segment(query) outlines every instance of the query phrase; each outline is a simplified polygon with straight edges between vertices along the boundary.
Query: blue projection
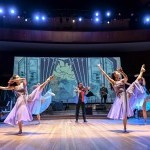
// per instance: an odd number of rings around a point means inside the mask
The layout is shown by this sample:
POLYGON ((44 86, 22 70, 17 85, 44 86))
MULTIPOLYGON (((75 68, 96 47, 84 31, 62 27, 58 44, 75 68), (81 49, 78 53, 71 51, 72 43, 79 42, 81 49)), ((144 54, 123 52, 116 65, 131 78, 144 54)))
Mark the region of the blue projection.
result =
POLYGON ((36 84, 40 82, 41 83, 47 79, 51 74, 55 75, 55 80, 51 81, 51 83, 47 85, 43 92, 44 92, 43 95, 50 87, 52 90, 56 95, 57 96, 53 97, 53 101, 57 101, 58 102, 62 101, 65 103, 72 103, 74 102, 75 92, 74 94, 74 89, 79 81, 83 82, 84 86, 90 86, 91 90, 94 94, 95 95, 89 98, 88 97, 88 102, 91 103, 100 103, 100 97, 99 90, 102 84, 104 84, 108 89, 108 98, 107 102, 113 102, 115 97, 114 92, 110 89, 110 85, 108 82, 100 72, 97 66, 97 64, 101 64, 106 72, 110 75, 116 68, 120 67, 120 58, 118 57, 82 57, 62 57, 15 57, 14 66, 14 73, 26 78, 28 82, 28 88, 29 94, 32 90, 32 87, 36 84))

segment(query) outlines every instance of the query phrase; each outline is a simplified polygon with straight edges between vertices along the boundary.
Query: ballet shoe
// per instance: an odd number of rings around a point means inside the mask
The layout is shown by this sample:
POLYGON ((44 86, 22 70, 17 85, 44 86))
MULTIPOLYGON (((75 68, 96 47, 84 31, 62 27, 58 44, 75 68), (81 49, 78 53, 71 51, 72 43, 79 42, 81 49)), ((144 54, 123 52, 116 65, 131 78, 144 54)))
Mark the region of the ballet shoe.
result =
POLYGON ((20 131, 16 134, 18 135, 22 135, 22 131, 20 131))

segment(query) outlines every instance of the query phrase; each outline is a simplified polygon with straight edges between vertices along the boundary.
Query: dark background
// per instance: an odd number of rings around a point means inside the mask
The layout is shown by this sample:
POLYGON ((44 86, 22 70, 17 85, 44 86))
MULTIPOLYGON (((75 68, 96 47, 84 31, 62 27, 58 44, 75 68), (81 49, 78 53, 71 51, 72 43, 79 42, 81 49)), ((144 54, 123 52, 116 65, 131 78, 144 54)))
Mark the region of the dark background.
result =
POLYGON ((83 9, 93 10, 101 8, 102 9, 106 9, 110 8, 111 9, 115 9, 118 11, 128 11, 132 10, 133 11, 142 9, 147 6, 147 5, 150 1, 148 0, 8 0, 4 1, 4 0, 0 2, 0 4, 5 4, 5 6, 10 6, 10 5, 19 7, 22 9, 32 11, 35 9, 46 9, 50 11, 50 9, 78 9, 85 10, 83 9))

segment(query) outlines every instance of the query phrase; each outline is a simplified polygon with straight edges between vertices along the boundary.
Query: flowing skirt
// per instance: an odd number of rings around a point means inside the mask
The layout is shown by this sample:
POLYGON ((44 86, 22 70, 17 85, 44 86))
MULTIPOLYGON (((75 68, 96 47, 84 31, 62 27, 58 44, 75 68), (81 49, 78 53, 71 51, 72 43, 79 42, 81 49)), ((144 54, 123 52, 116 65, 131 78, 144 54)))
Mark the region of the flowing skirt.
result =
POLYGON ((126 101, 125 92, 122 92, 119 97, 117 96, 114 103, 113 104, 107 116, 108 118, 115 119, 124 119, 126 117, 126 113, 128 118, 129 117, 133 116, 133 112, 130 106, 129 107, 129 103, 128 98, 126 101))
POLYGON ((28 103, 29 108, 32 114, 37 115, 45 111, 49 106, 51 102, 52 96, 56 95, 55 94, 51 92, 51 89, 47 91, 45 95, 43 97, 42 94, 42 90, 38 89, 40 88, 38 87, 28 96, 30 97, 28 103))
MULTIPOLYGON (((132 84, 134 84, 134 93, 132 97, 131 96, 129 103, 130 101, 130 106, 132 109, 132 110, 136 109, 139 110, 143 110, 143 104, 145 99, 148 95, 146 92, 146 88, 142 86, 137 82, 139 81, 136 81, 132 84)), ((146 105, 146 109, 147 111, 150 110, 150 102, 147 102, 146 105)))
POLYGON ((40 86, 38 87, 37 88, 33 90, 31 94, 29 94, 28 105, 29 109, 32 115, 33 114, 38 115, 40 112, 41 104, 41 100, 40 102, 41 95, 43 90, 40 89, 40 86))
POLYGON ((6 119, 5 118, 4 123, 6 123, 14 126, 18 124, 18 122, 25 121, 31 121, 33 120, 32 115, 29 110, 27 103, 27 96, 25 95, 20 95, 17 99, 17 100, 15 105, 11 111, 8 115, 6 119))
POLYGON ((52 89, 48 90, 44 96, 42 96, 40 100, 41 100, 41 104, 40 113, 44 112, 49 106, 50 105, 52 100, 52 96, 55 96, 54 92, 53 94, 51 90, 52 89))

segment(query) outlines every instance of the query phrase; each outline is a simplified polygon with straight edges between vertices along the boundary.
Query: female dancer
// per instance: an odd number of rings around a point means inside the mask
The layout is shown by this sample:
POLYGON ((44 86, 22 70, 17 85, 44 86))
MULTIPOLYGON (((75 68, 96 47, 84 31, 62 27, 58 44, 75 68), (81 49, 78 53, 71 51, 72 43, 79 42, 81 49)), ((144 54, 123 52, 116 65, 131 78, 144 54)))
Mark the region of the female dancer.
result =
MULTIPOLYGON (((109 77, 105 72, 99 64, 98 67, 99 69, 106 78, 111 84, 116 94, 116 98, 115 101, 108 114, 108 118, 115 119, 123 119, 124 132, 126 132, 127 121, 127 117, 129 117, 133 116, 133 112, 130 107, 129 104, 129 99, 133 93, 134 89, 135 88, 133 84, 130 85, 128 90, 126 94, 125 86, 125 82, 126 83, 128 79, 127 75, 123 72, 122 68, 121 68, 116 71, 112 73, 112 78, 109 77), (121 76, 123 76, 123 79, 121 79, 121 76)), ((138 80, 142 77, 143 73, 144 71, 145 73, 144 65, 142 65, 140 73, 136 80, 138 80)))
POLYGON ((37 116, 37 119, 40 125, 40 117, 41 119, 40 114, 41 113, 47 109, 51 102, 51 97, 54 96, 55 96, 55 94, 51 92, 51 89, 47 91, 45 95, 43 96, 42 97, 42 92, 44 88, 43 87, 40 91, 39 88, 41 84, 39 82, 37 85, 33 86, 34 90, 33 91, 29 96, 33 97, 32 96, 33 94, 37 92, 38 92, 38 96, 35 97, 37 98, 33 100, 35 101, 30 101, 29 104, 29 106, 31 113, 37 116))
MULTIPOLYGON (((148 104, 146 105, 144 110, 143 107, 143 106, 145 98, 148 96, 147 90, 145 86, 146 86, 146 82, 144 78, 142 76, 142 78, 135 82, 134 83, 135 85, 133 86, 137 87, 135 89, 134 94, 131 99, 130 101, 130 105, 133 111, 138 110, 136 111, 143 110, 143 116, 145 113, 145 111, 150 110, 150 103, 146 103, 148 104)), ((136 78, 138 75, 135 75, 136 78)))
MULTIPOLYGON (((28 103, 27 102, 29 99, 32 100, 36 99, 37 94, 33 94, 29 97, 28 98, 27 87, 27 83, 25 78, 21 78, 17 75, 13 75, 9 81, 7 87, 4 87, 0 86, 0 89, 3 90, 14 90, 17 94, 18 97, 15 105, 7 117, 4 121, 6 123, 11 124, 9 125, 14 125, 18 124, 19 128, 19 130, 18 134, 22 134, 22 122, 25 121, 31 121, 33 119, 32 116, 32 115, 28 107, 28 103)), ((40 90, 45 87, 45 86, 53 77, 54 76, 50 76, 44 83, 40 85, 39 90, 40 90)))
POLYGON ((147 119, 147 112, 145 111, 150 110, 150 106, 149 108, 150 104, 150 95, 147 95, 147 96, 144 100, 142 108, 143 108, 143 117, 146 125, 147 119))

